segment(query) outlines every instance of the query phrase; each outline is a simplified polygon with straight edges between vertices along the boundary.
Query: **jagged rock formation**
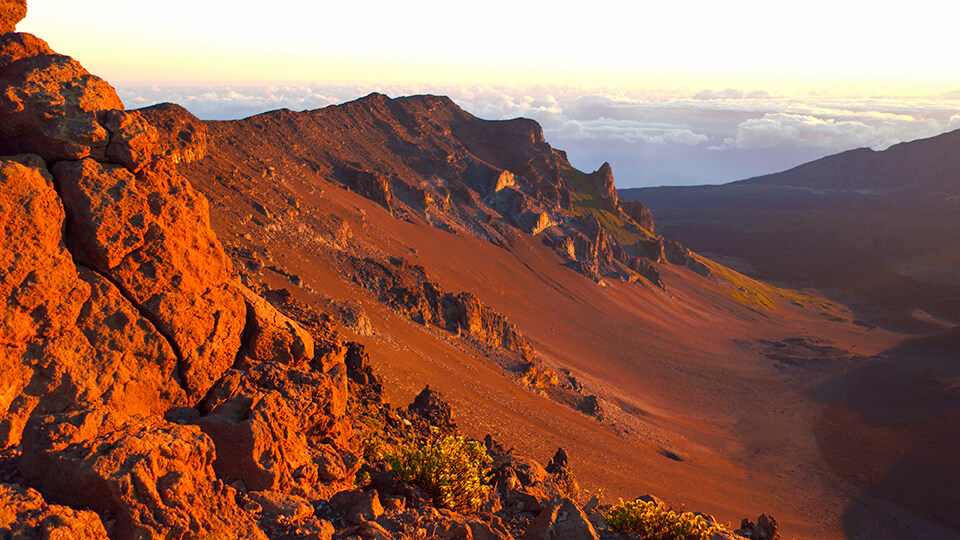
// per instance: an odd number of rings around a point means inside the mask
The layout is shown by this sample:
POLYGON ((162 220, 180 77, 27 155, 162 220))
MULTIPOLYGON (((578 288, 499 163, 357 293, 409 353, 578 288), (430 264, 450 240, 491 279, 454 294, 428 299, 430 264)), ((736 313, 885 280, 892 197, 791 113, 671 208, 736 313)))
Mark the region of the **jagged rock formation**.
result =
POLYGON ((620 203, 624 211, 641 227, 652 233, 654 232, 654 220, 652 212, 640 201, 625 201, 621 200, 620 203))
POLYGON ((382 261, 366 258, 348 257, 345 267, 355 283, 375 293, 378 298, 416 322, 433 325, 474 338, 485 344, 514 352, 524 361, 536 359, 533 348, 516 327, 500 314, 481 303, 473 294, 466 292, 457 294, 444 292, 438 283, 430 281, 422 267, 410 265, 407 261, 397 258, 382 261))

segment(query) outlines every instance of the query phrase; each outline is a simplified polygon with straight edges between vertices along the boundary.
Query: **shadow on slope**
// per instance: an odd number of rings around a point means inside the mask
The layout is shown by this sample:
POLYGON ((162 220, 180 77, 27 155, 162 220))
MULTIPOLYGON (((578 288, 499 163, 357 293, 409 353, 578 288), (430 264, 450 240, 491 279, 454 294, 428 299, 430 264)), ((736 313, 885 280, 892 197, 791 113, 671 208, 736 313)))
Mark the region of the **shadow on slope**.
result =
POLYGON ((821 385, 813 392, 814 398, 826 403, 816 428, 817 443, 829 467, 858 493, 843 512, 842 525, 847 536, 853 539, 960 538, 960 463, 956 458, 956 449, 960 447, 960 329, 956 328, 939 336, 916 339, 876 357, 860 368, 821 385))

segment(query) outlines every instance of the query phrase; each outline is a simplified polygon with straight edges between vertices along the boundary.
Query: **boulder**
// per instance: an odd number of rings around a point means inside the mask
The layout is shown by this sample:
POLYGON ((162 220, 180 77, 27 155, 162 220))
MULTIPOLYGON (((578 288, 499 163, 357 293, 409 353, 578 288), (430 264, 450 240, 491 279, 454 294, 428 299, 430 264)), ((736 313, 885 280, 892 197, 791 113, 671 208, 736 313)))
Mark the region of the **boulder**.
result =
POLYGON ((754 540, 780 540, 781 536, 779 529, 779 523, 774 517, 767 514, 761 514, 758 518, 756 525, 746 517, 741 521, 741 525, 739 529, 735 531, 736 535, 754 540))
POLYGON ((224 402, 209 415, 199 419, 196 423, 213 441, 217 449, 217 455, 213 465, 218 477, 229 484, 240 479, 245 487, 252 490, 299 491, 308 492, 317 481, 317 468, 311 457, 310 449, 290 408, 277 392, 270 392, 262 395, 248 396, 241 395, 224 402))
POLYGON ((38 491, 13 484, 0 484, 0 538, 15 538, 19 540, 76 539, 107 540, 107 533, 98 515, 94 512, 86 510, 77 510, 59 505, 48 505, 38 491))
POLYGON ((624 212, 640 226, 650 233, 654 233, 654 221, 652 212, 642 203, 638 201, 622 201, 621 206, 624 212))
POLYGON ((294 495, 270 491, 251 491, 241 496, 241 506, 249 512, 257 516, 257 524, 269 538, 330 540, 335 531, 333 525, 328 521, 316 518, 314 506, 307 499, 294 495))
POLYGON ((152 160, 154 148, 158 139, 158 134, 156 128, 143 119, 139 113, 114 110, 104 113, 104 127, 110 132, 110 141, 106 149, 105 158, 109 161, 121 164, 133 172, 137 172, 152 160))
POLYGON ((28 339, 54 337, 73 325, 85 300, 89 295, 89 287, 78 281, 76 267, 63 242, 62 229, 65 213, 43 161, 36 156, 15 156, 0 159, 0 233, 7 239, 16 239, 17 249, 0 249, 0 301, 5 307, 4 317, 0 318, 0 333, 8 345, 25 345, 28 339))
POLYGON ((596 540, 598 536, 593 526, 587 517, 577 505, 569 499, 562 499, 551 503, 549 507, 542 511, 527 528, 523 537, 524 540, 596 540))
POLYGON ((456 429, 456 423, 453 418, 452 410, 449 405, 443 399, 438 392, 431 390, 428 385, 418 394, 408 408, 409 412, 425 420, 427 424, 441 428, 444 432, 451 431, 456 429))
POLYGON ((20 471, 49 501, 112 516, 117 519, 110 537, 121 539, 156 539, 194 537, 213 535, 236 538, 266 539, 264 535, 235 503, 235 492, 216 478, 213 467, 215 453, 212 441, 196 427, 170 424, 155 416, 142 417, 104 414, 96 409, 69 414, 33 416, 25 430, 20 471))
POLYGON ((246 395, 250 396, 275 391, 287 403, 299 429, 310 442, 323 440, 332 441, 344 448, 348 448, 342 444, 351 438, 353 431, 346 419, 346 411, 348 394, 346 368, 343 364, 338 364, 325 373, 313 370, 308 367, 297 368, 270 362, 262 362, 251 366, 245 370, 231 369, 219 380, 199 406, 201 412, 210 413, 222 404, 236 397, 246 395))
POLYGON ((63 192, 72 230, 86 231, 78 241, 81 248, 74 255, 87 262, 114 283, 170 341, 179 360, 179 371, 191 402, 195 404, 232 364, 241 345, 240 339, 246 320, 246 306, 240 293, 231 286, 230 265, 221 245, 210 227, 207 200, 167 163, 158 162, 134 175, 117 166, 104 165, 88 159, 78 162, 61 162, 54 167, 55 179, 63 192))
POLYGON ((36 153, 48 161, 73 160, 89 157, 104 160, 109 140, 109 133, 99 121, 106 111, 124 109, 112 86, 86 71, 79 63, 67 56, 47 54, 22 59, 7 65, 0 72, 0 153, 36 153))
POLYGON ((41 412, 54 412, 94 406, 143 414, 159 413, 186 400, 178 381, 177 359, 169 343, 109 281, 89 269, 76 266, 61 237, 65 212, 40 158, 20 155, 0 162, 0 231, 8 238, 18 238, 18 250, 0 250, 0 303, 5 306, 5 315, 0 322, 0 334, 6 338, 0 353, 0 447, 16 445, 29 414, 36 408, 41 412))
POLYGON ((7 239, 16 238, 18 249, 0 249, 0 304, 5 315, 0 319, 0 334, 4 342, 0 350, 0 447, 5 448, 18 444, 27 417, 37 404, 37 398, 24 392, 34 375, 33 367, 23 359, 29 347, 36 347, 37 343, 66 333, 78 316, 84 301, 89 295, 89 285, 76 279, 76 268, 63 243, 61 231, 64 212, 49 176, 40 159, 35 156, 19 156, 0 160, 0 234, 7 239))
POLYGON ((55 54, 54 52, 45 41, 29 33, 18 33, 13 32, 0 35, 0 72, 10 64, 21 59, 45 55, 55 54))
MULTIPOLYGON (((99 404, 110 410, 122 411, 127 414, 162 414, 171 407, 186 404, 186 395, 179 382, 177 358, 170 344, 107 279, 89 269, 80 267, 80 277, 90 285, 90 297, 84 304, 77 320, 77 327, 89 345, 74 361, 77 367, 62 367, 75 373, 72 380, 78 388, 76 402, 87 402, 99 404)), ((62 363, 66 364, 72 359, 62 358, 62 363)))
POLYGON ((158 141, 154 151, 156 155, 169 159, 174 163, 189 163, 200 160, 206 154, 208 146, 208 139, 206 125, 181 106, 170 103, 163 103, 137 110, 141 117, 157 128, 159 135, 158 141))
POLYGON ((0 0, 0 33, 14 32, 16 25, 27 15, 27 5, 26 0, 0 0))
POLYGON ((52 170, 69 213, 72 236, 81 246, 91 265, 105 272, 117 266, 132 252, 142 247, 151 216, 148 201, 149 193, 145 193, 135 175, 120 165, 104 165, 92 159, 85 159, 78 161, 62 161, 53 166, 52 170))
POLYGON ((234 286, 243 298, 247 307, 247 328, 246 353, 257 360, 278 362, 297 365, 308 362, 314 358, 314 338, 298 324, 276 310, 271 304, 242 285, 238 284, 234 286))

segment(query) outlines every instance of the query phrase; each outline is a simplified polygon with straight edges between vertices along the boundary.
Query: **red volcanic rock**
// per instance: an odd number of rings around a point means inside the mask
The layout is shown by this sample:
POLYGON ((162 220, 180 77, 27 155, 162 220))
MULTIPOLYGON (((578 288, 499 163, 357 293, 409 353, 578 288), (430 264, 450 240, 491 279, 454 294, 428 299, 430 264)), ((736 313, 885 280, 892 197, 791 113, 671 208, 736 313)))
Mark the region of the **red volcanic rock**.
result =
MULTIPOLYGON (((90 348, 76 359, 77 365, 72 381, 79 387, 77 401, 87 398, 100 403, 109 410, 123 411, 128 414, 161 414, 172 406, 186 403, 186 394, 180 385, 177 358, 170 344, 108 280, 91 270, 80 267, 80 278, 90 284, 90 297, 84 304, 77 321, 77 326, 90 348)), ((71 359, 63 358, 64 364, 71 359)))
POLYGON ((139 114, 148 122, 157 128, 159 135, 158 143, 155 149, 157 155, 168 158, 175 163, 189 163, 200 160, 207 153, 207 130, 205 125, 193 115, 181 106, 169 103, 164 103, 137 110, 139 114))
POLYGON ((89 294, 89 286, 77 283, 75 266, 62 241, 62 226, 65 214, 46 168, 38 157, 26 155, 3 158, 0 162, 0 205, 4 210, 0 214, 0 231, 5 239, 16 239, 17 249, 0 249, 0 300, 6 308, 0 322, 0 332, 6 343, 22 343, 34 337, 54 337, 75 321, 83 302, 89 294), (44 314, 39 321, 33 314, 44 314))
POLYGON ((200 537, 215 533, 226 537, 265 539, 264 535, 235 503, 235 492, 215 477, 213 465, 215 455, 212 441, 196 427, 170 424, 157 417, 111 417, 97 411, 85 411, 71 415, 52 415, 32 418, 25 433, 20 468, 23 475, 51 501, 114 516, 116 520, 112 537, 122 539, 152 539, 200 537))
POLYGON ((240 284, 235 287, 243 297, 247 305, 248 335, 246 346, 247 353, 256 360, 264 361, 268 360, 291 364, 301 364, 314 359, 314 338, 298 324, 279 312, 264 299, 240 284))
MULTIPOLYGON (((0 351, 6 355, 4 366, 10 366, 32 340, 58 336, 75 321, 85 300, 89 295, 89 286, 76 280, 76 268, 62 241, 62 227, 64 212, 49 175, 37 156, 17 156, 0 161, 0 216, 0 234, 7 239, 16 239, 17 249, 0 249, 0 299, 4 306, 4 315, 0 320, 0 330, 5 346, 0 351)), ((0 392, 8 401, 23 389, 12 383, 10 369, 3 369, 0 373, 6 392, 0 392)), ((0 401, 0 411, 6 413, 9 402, 0 401)))
POLYGON ((196 421, 201 430, 212 438, 218 450, 213 466, 219 477, 229 483, 239 479, 248 490, 278 490, 287 492, 294 490, 309 492, 317 482, 318 476, 317 466, 313 463, 308 445, 291 410, 277 391, 257 396, 238 396, 223 403, 209 415, 196 421))
POLYGON ((12 32, 0 35, 0 70, 4 69, 10 64, 18 60, 38 56, 55 54, 54 52, 45 41, 29 33, 16 33, 12 32))
POLYGON ((156 128, 142 118, 139 113, 119 110, 105 112, 103 125, 110 133, 110 141, 107 147, 105 155, 106 160, 121 164, 133 172, 137 172, 153 158, 153 151, 158 139, 158 134, 156 128))
POLYGON ((138 186, 137 178, 122 166, 104 165, 91 159, 79 161, 62 161, 53 166, 53 172, 70 213, 70 225, 78 242, 82 244, 95 267, 105 270, 115 267, 131 252, 143 246, 150 212, 147 195, 138 186))
POLYGON ((14 484, 0 484, 0 537, 27 540, 56 539, 98 539, 107 540, 107 534, 99 517, 94 511, 78 510, 59 505, 48 505, 39 492, 30 488, 24 488, 14 484))
POLYGON ((247 315, 242 296, 232 288, 229 263, 219 242, 210 228, 207 200, 173 169, 159 161, 134 177, 118 167, 103 166, 89 159, 79 163, 58 163, 54 170, 70 215, 72 230, 92 232, 81 239, 83 252, 77 255, 87 260, 121 289, 172 343, 180 361, 180 373, 191 401, 197 401, 234 361, 247 315))
POLYGON ((521 539, 525 540, 596 540, 598 536, 592 524, 580 508, 571 499, 562 499, 551 503, 549 507, 542 511, 529 526, 521 539))
POLYGON ((0 250, 0 302, 4 307, 4 316, 0 321, 0 335, 4 336, 0 357, 0 447, 16 445, 28 416, 36 407, 41 411, 60 411, 89 404, 144 413, 159 413, 185 397, 176 380, 176 359, 168 343, 110 283, 94 273, 76 266, 62 239, 64 211, 41 160, 35 156, 20 156, 0 161, 0 206, 8 210, 0 213, 0 234, 18 240, 17 250, 0 250))
POLYGON ((452 411, 448 403, 442 399, 439 393, 426 386, 415 398, 414 400, 408 407, 409 412, 424 419, 430 425, 440 428, 445 432, 449 432, 456 429, 456 423, 453 418, 452 411))
POLYGON ((324 374, 308 368, 295 368, 281 364, 263 362, 252 366, 245 371, 229 370, 214 387, 200 406, 201 411, 213 411, 226 401, 242 395, 255 395, 276 390, 286 401, 295 416, 294 422, 310 441, 325 439, 339 442, 348 440, 352 434, 352 429, 345 419, 348 392, 347 387, 346 367, 339 363, 324 374))
POLYGON ((758 518, 756 525, 745 517, 741 522, 740 529, 735 531, 738 536, 755 540, 781 540, 781 535, 779 529, 779 524, 777 520, 768 514, 761 514, 758 518))
POLYGON ((0 33, 14 32, 16 25, 27 15, 27 5, 26 0, 0 0, 0 33))
POLYGON ((123 110, 123 105, 110 84, 88 72, 77 62, 66 56, 48 54, 21 59, 6 66, 0 71, 0 152, 9 153, 28 152, 35 153, 47 160, 80 159, 88 156, 103 160, 109 141, 109 132, 98 122, 99 114, 109 110, 123 110))
POLYGON ((639 225, 650 233, 654 233, 654 221, 652 212, 642 203, 638 201, 622 201, 621 206, 625 213, 639 225))

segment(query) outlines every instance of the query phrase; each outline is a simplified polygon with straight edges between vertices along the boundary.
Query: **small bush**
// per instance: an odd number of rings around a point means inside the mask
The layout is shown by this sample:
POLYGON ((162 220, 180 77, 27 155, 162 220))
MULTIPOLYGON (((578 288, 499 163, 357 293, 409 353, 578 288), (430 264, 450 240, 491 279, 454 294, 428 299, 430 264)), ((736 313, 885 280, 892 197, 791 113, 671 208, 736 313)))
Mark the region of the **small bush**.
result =
POLYGON ((640 500, 625 503, 622 499, 605 514, 607 525, 618 531, 637 534, 648 540, 706 540, 711 533, 719 531, 720 527, 701 516, 688 512, 677 513, 656 502, 648 502, 640 500))
POLYGON ((402 481, 418 485, 426 490, 431 496, 435 505, 452 509, 476 509, 482 504, 490 488, 490 465, 492 460, 481 443, 474 441, 467 441, 461 436, 448 436, 442 439, 421 444, 402 443, 385 457, 391 466, 393 476, 402 481))

